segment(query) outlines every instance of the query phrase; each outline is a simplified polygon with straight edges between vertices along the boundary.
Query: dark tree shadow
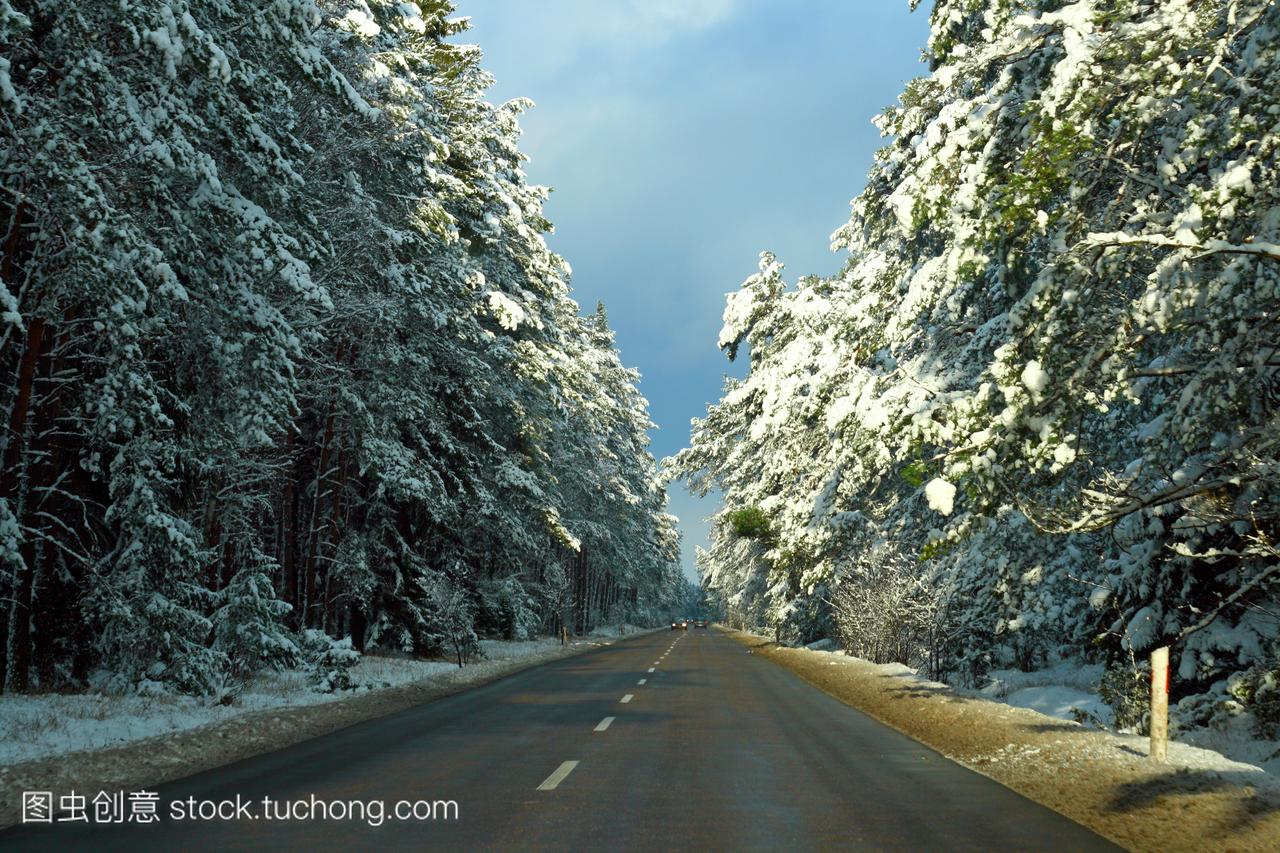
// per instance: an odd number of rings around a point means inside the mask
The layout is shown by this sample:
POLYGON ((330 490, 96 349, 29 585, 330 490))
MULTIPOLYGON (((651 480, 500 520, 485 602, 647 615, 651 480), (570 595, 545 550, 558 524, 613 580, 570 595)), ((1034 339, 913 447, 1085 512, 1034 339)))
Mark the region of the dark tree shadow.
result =
MULTIPOLYGON (((935 699, 958 704, 965 704, 973 700, 968 697, 957 694, 948 687, 922 683, 912 681, 902 686, 889 688, 887 692, 894 698, 935 699)), ((880 677, 888 679, 906 679, 915 677, 908 674, 900 674, 890 675, 886 674, 880 677)))
POLYGON ((1071 722, 1064 721, 1059 723, 1045 723, 1029 724, 1022 726, 1025 730, 1040 733, 1067 732, 1078 732, 1088 730, 1083 725, 1071 722))
POLYGON ((1228 819, 1231 829, 1246 829, 1259 820, 1280 811, 1280 796, 1266 789, 1258 790, 1257 785, 1267 782, 1266 774, 1260 772, 1195 770, 1183 768, 1153 778, 1123 784, 1114 788, 1106 805, 1108 811, 1121 813, 1134 811, 1157 805, 1164 799, 1217 793, 1237 795, 1233 811, 1228 819))

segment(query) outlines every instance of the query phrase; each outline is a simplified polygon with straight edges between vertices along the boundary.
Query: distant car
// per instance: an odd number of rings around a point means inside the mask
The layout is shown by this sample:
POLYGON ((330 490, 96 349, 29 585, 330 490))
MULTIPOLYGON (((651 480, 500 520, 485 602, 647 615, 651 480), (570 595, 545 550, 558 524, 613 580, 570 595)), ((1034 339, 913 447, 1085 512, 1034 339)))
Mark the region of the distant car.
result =
POLYGON ((687 631, 688 627, 688 620, 681 620, 679 621, 672 622, 671 626, 672 630, 682 629, 687 631))
POLYGON ((706 620, 700 619, 694 621, 694 628, 707 628, 707 624, 706 620))

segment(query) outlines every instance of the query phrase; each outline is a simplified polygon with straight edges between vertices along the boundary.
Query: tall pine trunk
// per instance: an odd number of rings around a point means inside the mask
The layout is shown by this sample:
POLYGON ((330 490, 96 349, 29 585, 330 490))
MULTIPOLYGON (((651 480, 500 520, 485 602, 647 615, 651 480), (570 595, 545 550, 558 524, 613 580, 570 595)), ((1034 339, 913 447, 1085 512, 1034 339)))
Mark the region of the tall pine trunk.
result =
MULTIPOLYGON (((17 393, 11 414, 4 469, 0 476, 0 493, 12 501, 14 514, 21 525, 25 523, 30 458, 28 443, 31 431, 30 414, 38 363, 45 340, 46 324, 43 318, 36 317, 28 323, 25 347, 19 364, 17 393)), ((3 687, 14 692, 24 692, 29 688, 30 628, 32 596, 36 551, 32 537, 26 534, 20 547, 21 563, 15 571, 8 619, 3 687)), ((16 243, 17 224, 7 243, 5 263, 10 264, 9 243, 16 243)))
POLYGON ((302 589, 302 613, 301 622, 304 627, 314 627, 312 615, 318 590, 317 575, 320 538, 319 528, 320 508, 323 496, 322 491, 325 482, 333 438, 336 407, 336 400, 330 404, 329 412, 326 418, 321 440, 320 453, 315 475, 309 526, 307 531, 308 543, 302 589))
POLYGON ((294 459, 294 430, 290 427, 286 440, 286 456, 287 462, 283 486, 282 505, 280 516, 280 541, 279 546, 282 571, 283 598, 293 609, 290 615, 290 623, 299 628, 298 570, 296 555, 297 522, 298 508, 296 481, 299 474, 298 467, 294 459))

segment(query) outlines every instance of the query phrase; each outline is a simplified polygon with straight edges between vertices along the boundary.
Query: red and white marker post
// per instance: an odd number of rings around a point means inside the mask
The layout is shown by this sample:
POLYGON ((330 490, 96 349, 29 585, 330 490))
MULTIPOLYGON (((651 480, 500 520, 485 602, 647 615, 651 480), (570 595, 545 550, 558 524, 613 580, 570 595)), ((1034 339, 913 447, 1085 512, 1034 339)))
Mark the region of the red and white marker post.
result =
POLYGON ((1151 654, 1151 694, 1150 717, 1150 759, 1163 763, 1167 758, 1168 733, 1169 647, 1156 648, 1151 654))

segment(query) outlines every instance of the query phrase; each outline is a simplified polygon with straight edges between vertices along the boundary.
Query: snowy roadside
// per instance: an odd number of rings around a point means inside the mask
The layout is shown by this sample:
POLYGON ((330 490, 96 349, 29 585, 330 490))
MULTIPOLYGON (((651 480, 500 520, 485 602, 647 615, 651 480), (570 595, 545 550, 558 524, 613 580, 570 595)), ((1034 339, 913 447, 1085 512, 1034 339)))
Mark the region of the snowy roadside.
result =
MULTIPOLYGON (((1064 662, 1052 667, 1026 673, 1014 670, 999 670, 989 673, 991 684, 979 690, 966 693, 1037 711, 1051 717, 1083 723, 1086 727, 1114 729, 1112 708, 1097 695, 1096 688, 1103 674, 1103 665, 1083 665, 1073 662, 1064 662)), ((1215 752, 1232 761, 1254 766, 1275 777, 1280 776, 1280 741, 1260 739, 1254 734, 1251 715, 1243 715, 1229 719, 1222 728, 1197 727, 1179 728, 1175 707, 1171 727, 1171 736, 1176 743, 1215 752)))
MULTIPOLYGON (((326 694, 313 691, 304 672, 265 673, 249 684, 233 706, 209 705, 195 698, 48 694, 0 696, 0 828, 17 822, 23 790, 129 790, 159 783, 296 743, 364 720, 386 715, 512 674, 517 671, 610 644, 622 638, 615 626, 573 639, 564 647, 554 637, 524 642, 481 641, 487 657, 461 668, 451 663, 366 655, 351 671, 357 689, 326 694)), ((625 637, 649 632, 627 625, 625 637)))
MULTIPOLYGON (((905 666, 879 666, 836 652, 781 647, 762 637, 742 632, 728 632, 751 652, 770 658, 826 692, 961 763, 1085 825, 1129 849, 1158 851, 1227 850, 1276 850, 1280 836, 1280 780, 1256 766, 1234 761, 1212 751, 1177 742, 1170 743, 1168 764, 1156 767, 1147 760, 1147 738, 1086 728, 1075 722, 973 694, 966 694, 919 677, 905 666)), ((1011 691, 1010 695, 1063 714, 1090 695, 1069 697, 1070 688, 1037 689, 1027 685, 1011 691)))

